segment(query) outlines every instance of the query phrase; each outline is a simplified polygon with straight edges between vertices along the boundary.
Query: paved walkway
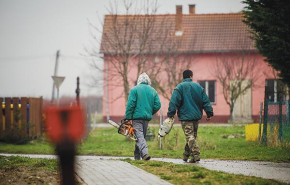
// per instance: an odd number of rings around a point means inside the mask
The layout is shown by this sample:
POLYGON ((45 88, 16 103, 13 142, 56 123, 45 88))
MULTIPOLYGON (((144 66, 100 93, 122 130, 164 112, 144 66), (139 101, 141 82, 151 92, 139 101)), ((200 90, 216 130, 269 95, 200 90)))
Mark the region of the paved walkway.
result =
POLYGON ((123 161, 113 160, 101 159, 103 158, 97 159, 87 159, 84 157, 78 159, 76 163, 76 173, 86 184, 91 185, 97 184, 116 185, 171 185, 167 182, 154 175, 147 172, 132 165, 128 163, 123 161))
MULTIPOLYGON (((126 162, 117 160, 111 160, 114 159, 120 159, 120 157, 112 157, 90 156, 77 156, 75 165, 77 177, 82 180, 84 184, 91 185, 170 185, 172 184, 158 177, 145 171, 134 166, 126 162)), ((46 155, 12 154, 0 154, 0 155, 7 156, 16 155, 33 158, 51 158, 55 159, 58 157, 55 155, 46 155)))
MULTIPOLYGON (((276 163, 272 162, 250 161, 226 160, 221 160, 203 159, 198 163, 188 163, 182 162, 184 161, 180 159, 164 158, 154 158, 150 159, 159 161, 168 162, 176 164, 180 164, 191 165, 202 167, 212 170, 220 171, 233 174, 241 174, 247 176, 251 176, 260 177, 266 179, 272 179, 283 182, 290 183, 290 163, 276 163)), ((98 159, 107 160, 112 159, 129 158, 127 157, 122 157, 100 156, 78 156, 78 160, 94 160, 98 159)), ((133 161, 133 157, 128 157, 131 158, 133 161)))
MULTIPOLYGON (((152 184, 161 185, 168 185, 171 184, 157 177, 126 162, 115 160, 129 157, 94 156, 77 156, 76 161, 76 175, 88 185, 103 184, 120 184, 133 185, 137 184, 144 185, 152 184)), ((158 158, 153 158, 150 160, 154 160, 179 164, 184 164, 204 167, 210 170, 222 171, 228 173, 259 177, 267 179, 272 179, 283 182, 290 183, 290 163, 276 163, 270 162, 248 161, 219 160, 203 159, 198 163, 185 163, 180 159, 158 158)), ((30 155, 20 154, 18 155, 34 158, 58 158, 54 155, 30 155)), ((0 154, 1 155, 9 156, 12 154, 0 154)))
MULTIPOLYGON (((202 160, 198 163, 185 163, 187 164, 197 166, 204 167, 210 170, 221 171, 232 174, 241 174, 247 176, 251 176, 260 177, 266 179, 273 179, 282 182, 290 183, 290 163, 278 163, 270 162, 252 161, 248 161, 226 160, 220 160, 204 159, 200 159, 202 160)), ((167 162, 171 162, 177 164, 185 164, 181 159, 155 158, 152 159, 167 162)))
MULTIPOLYGON (((225 123, 200 123, 199 126, 200 127, 212 126, 223 127, 239 126, 244 125, 242 124, 236 124, 236 125, 225 123)), ((96 128, 101 127, 99 128, 106 127, 111 127, 113 126, 108 123, 95 123, 91 125, 94 128, 96 128)), ((149 127, 158 127, 161 125, 157 124, 149 124, 149 127)), ((179 127, 182 125, 178 123, 176 124, 174 124, 174 127, 176 127, 176 126, 179 127)))

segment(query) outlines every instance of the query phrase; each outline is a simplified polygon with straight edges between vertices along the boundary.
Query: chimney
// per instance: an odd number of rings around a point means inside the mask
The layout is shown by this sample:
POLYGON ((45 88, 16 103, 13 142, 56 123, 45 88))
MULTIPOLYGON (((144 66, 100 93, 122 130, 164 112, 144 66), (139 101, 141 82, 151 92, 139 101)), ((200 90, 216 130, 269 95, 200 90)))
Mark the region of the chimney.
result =
POLYGON ((194 15, 195 13, 195 4, 190 4, 189 7, 189 13, 190 15, 194 15))
POLYGON ((175 24, 175 35, 177 36, 181 36, 183 33, 183 23, 182 18, 183 20, 182 16, 183 18, 182 9, 182 5, 176 5, 176 9, 175 24))

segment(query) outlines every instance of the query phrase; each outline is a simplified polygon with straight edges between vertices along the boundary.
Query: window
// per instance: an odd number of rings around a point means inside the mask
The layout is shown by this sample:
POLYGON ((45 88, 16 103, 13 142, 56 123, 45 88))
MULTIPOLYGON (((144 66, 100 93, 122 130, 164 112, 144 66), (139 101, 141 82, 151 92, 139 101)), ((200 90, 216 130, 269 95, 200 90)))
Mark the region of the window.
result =
POLYGON ((209 99, 212 104, 215 103, 215 81, 198 81, 199 84, 204 88, 207 95, 208 95, 209 99))
MULTIPOLYGON (((277 102, 278 100, 278 93, 282 91, 284 91, 284 87, 283 83, 279 80, 275 79, 266 79, 266 86, 268 86, 268 98, 267 96, 268 100, 269 100, 273 102, 277 102)), ((283 99, 285 99, 285 97, 283 94, 283 99)))
POLYGON ((268 91, 269 89, 268 94, 268 99, 273 102, 277 102, 277 92, 276 94, 277 90, 277 80, 266 80, 266 86, 268 86, 268 91))

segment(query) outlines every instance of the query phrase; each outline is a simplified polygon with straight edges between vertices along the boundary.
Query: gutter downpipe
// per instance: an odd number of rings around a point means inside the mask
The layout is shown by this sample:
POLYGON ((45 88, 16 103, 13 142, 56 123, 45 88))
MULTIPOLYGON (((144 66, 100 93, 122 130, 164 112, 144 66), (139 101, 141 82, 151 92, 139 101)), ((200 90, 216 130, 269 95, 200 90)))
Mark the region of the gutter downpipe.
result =
POLYGON ((108 69, 109 65, 108 64, 108 60, 105 59, 105 56, 104 58, 106 65, 106 107, 107 121, 108 122, 110 118, 109 111, 108 96, 108 78, 109 74, 108 73, 108 69))

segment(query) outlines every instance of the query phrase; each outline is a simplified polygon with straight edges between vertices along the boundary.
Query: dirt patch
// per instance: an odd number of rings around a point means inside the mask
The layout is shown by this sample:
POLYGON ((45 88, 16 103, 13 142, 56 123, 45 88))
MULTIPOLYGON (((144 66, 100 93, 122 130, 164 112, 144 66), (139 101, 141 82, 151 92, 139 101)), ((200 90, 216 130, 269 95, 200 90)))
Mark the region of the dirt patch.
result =
MULTIPOLYGON (((60 183, 61 178, 59 172, 60 171, 53 171, 41 169, 36 169, 39 167, 45 166, 45 164, 36 164, 38 165, 30 166, 9 167, 6 167, 2 169, 0 169, 0 185, 7 185, 5 184, 17 185, 21 184, 22 185, 37 185, 41 184, 54 185, 59 185, 60 183)), ((76 184, 79 185, 84 184, 80 179, 76 177, 76 184)))
POLYGON ((21 166, 17 167, 6 167, 2 169, 0 169, 0 183, 1 185, 8 184, 16 185, 23 184, 49 184, 53 185, 60 184, 60 180, 59 173, 58 171, 53 171, 40 169, 36 169, 36 167, 30 166, 21 166))

